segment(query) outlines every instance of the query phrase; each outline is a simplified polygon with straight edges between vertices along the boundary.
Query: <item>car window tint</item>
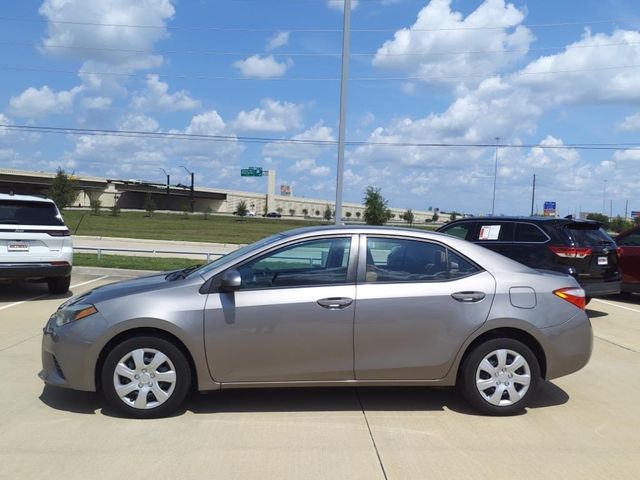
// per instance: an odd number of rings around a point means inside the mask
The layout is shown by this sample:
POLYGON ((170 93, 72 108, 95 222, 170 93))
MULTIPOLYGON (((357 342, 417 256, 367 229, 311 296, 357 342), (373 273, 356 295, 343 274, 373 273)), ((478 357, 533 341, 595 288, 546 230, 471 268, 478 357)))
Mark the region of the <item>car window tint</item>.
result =
POLYGON ((640 246, 640 232, 636 233, 630 234, 629 235, 617 241, 617 244, 623 246, 640 246))
POLYGON ((514 238, 516 242, 522 242, 541 243, 545 242, 549 239, 544 232, 537 226, 533 224, 527 223, 518 223, 516 226, 515 234, 514 238))
POLYGON ((467 223, 463 223, 451 226, 451 227, 442 229, 442 232, 462 239, 470 239, 472 232, 473 228, 475 225, 472 221, 467 223))
POLYGON ((37 201, 26 201, 0 200, 0 224, 34 225, 35 226, 63 226, 64 223, 53 203, 37 201))
POLYGON ((367 260, 365 282, 408 282, 442 280, 447 279, 446 249, 440 245, 428 242, 403 239, 396 239, 369 237, 367 241, 367 260))
POLYGON ((567 227, 570 231, 572 237, 577 245, 584 246, 595 246, 613 243, 613 241, 609 235, 601 228, 593 228, 593 226, 585 225, 575 225, 575 224, 567 227))
POLYGON ((347 278, 347 271, 351 238, 336 238, 302 242, 288 246, 248 262, 238 268, 242 279, 242 289, 325 285, 345 283, 347 278))
POLYGON ((480 271, 480 269, 463 257, 454 252, 450 250, 448 251, 449 273, 449 278, 453 279, 460 278, 475 274, 480 271))
POLYGON ((511 222, 480 222, 478 231, 475 233, 473 241, 488 241, 509 242, 513 240, 514 224, 511 222))

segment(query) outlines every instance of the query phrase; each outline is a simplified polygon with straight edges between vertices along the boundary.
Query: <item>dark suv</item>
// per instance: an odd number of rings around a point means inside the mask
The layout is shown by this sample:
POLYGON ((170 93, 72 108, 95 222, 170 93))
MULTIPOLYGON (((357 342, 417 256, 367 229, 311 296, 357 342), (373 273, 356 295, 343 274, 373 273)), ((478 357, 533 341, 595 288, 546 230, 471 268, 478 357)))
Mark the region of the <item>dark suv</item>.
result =
POLYGON ((457 220, 442 226, 438 231, 462 238, 495 251, 532 268, 556 271, 572 275, 580 284, 588 297, 610 295, 620 293, 621 285, 617 248, 616 244, 597 222, 565 218, 545 217, 483 217, 457 220))

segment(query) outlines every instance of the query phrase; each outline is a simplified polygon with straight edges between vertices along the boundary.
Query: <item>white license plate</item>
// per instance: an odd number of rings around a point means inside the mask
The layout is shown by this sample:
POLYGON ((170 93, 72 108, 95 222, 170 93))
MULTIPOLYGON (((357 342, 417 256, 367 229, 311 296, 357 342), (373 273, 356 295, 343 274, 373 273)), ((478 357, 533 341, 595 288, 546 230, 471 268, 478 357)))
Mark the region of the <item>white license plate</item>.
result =
POLYGON ((608 265, 608 257, 604 256, 606 257, 598 257, 597 262, 598 260, 598 265, 608 265))
POLYGON ((25 243, 15 242, 8 244, 8 251, 11 252, 28 252, 29 250, 29 245, 25 243))

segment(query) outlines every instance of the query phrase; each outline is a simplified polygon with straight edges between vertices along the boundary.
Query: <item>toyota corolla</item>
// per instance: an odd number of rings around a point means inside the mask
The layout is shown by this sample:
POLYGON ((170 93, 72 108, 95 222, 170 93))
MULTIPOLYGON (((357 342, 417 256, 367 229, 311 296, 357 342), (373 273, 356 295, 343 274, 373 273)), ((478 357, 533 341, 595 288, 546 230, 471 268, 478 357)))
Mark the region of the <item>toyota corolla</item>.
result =
POLYGON ((482 247, 448 235, 415 230, 378 227, 312 227, 281 233, 240 249, 204 266, 106 285, 66 301, 51 317, 44 328, 41 378, 50 385, 85 391, 101 391, 109 403, 128 416, 142 418, 164 416, 178 409, 191 389, 202 391, 248 387, 419 385, 457 386, 466 400, 481 413, 507 416, 527 407, 541 379, 552 379, 577 371, 589 361, 592 347, 592 329, 585 311, 585 293, 571 276, 534 270, 482 247))

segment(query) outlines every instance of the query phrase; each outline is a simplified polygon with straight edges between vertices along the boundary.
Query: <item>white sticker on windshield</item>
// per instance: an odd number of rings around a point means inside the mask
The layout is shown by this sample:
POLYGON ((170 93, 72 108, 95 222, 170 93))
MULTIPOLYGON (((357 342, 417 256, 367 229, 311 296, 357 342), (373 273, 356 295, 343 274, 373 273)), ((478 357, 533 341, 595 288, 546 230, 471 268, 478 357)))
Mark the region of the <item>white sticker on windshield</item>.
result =
POLYGON ((479 240, 497 240, 499 237, 501 226, 499 225, 491 225, 487 226, 482 226, 480 230, 479 240))

